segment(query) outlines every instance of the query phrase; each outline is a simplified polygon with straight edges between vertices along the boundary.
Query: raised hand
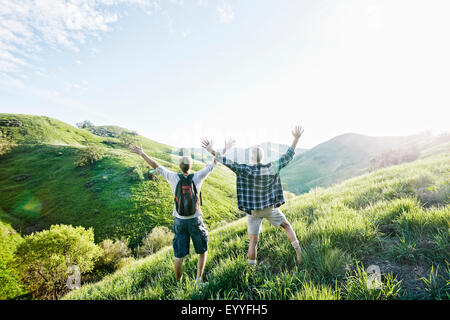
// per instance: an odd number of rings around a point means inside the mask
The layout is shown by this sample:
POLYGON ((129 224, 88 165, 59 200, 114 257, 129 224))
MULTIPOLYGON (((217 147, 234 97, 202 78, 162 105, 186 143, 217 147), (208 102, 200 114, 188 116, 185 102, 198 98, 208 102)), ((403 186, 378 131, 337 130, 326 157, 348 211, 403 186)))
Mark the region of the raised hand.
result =
POLYGON ((292 135, 293 135, 295 139, 299 139, 303 133, 304 131, 304 130, 301 126, 297 125, 292 131, 292 135))
POLYGON ((206 139, 205 138, 202 142, 202 147, 208 151, 208 152, 212 153, 214 152, 213 143, 213 142, 206 139))
POLYGON ((227 143, 226 139, 225 142, 224 148, 222 152, 222 154, 225 154, 227 150, 229 150, 234 147, 235 143, 235 140, 234 139, 230 139, 227 143))
POLYGON ((143 152, 142 144, 141 143, 140 147, 138 147, 132 143, 129 146, 131 152, 136 153, 140 155, 143 153, 143 152))

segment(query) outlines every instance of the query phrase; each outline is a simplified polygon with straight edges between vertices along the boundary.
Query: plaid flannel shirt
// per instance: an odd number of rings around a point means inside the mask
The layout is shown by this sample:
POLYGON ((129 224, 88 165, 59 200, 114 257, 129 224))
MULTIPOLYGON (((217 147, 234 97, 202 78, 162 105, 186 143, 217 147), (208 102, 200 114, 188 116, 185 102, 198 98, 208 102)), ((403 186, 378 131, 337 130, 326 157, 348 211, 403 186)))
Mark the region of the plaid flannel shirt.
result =
POLYGON ((286 153, 276 161, 266 164, 258 164, 252 165, 244 164, 240 164, 230 160, 225 157, 218 152, 216 154, 216 160, 231 169, 237 175, 237 192, 238 208, 246 213, 251 214, 251 210, 258 210, 273 206, 278 207, 285 203, 279 172, 283 168, 292 160, 295 153, 293 149, 289 147, 286 153))

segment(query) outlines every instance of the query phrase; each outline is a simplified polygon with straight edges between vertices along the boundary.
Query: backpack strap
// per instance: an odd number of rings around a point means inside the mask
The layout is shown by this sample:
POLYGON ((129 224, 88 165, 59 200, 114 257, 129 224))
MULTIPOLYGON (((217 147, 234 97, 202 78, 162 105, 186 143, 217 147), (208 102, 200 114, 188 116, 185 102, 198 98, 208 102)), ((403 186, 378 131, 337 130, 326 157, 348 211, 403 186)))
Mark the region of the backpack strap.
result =
POLYGON ((202 199, 201 190, 199 193, 196 186, 194 182, 192 181, 194 174, 191 174, 187 177, 191 180, 193 187, 193 189, 195 193, 195 195, 198 195, 199 197, 201 207, 202 205, 202 199))

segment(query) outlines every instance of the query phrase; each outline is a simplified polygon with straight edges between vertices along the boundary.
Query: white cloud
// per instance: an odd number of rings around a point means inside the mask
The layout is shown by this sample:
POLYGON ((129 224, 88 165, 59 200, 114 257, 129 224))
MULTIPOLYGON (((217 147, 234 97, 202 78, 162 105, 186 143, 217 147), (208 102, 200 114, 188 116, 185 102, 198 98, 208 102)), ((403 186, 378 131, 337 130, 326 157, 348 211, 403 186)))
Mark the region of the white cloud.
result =
POLYGON ((230 23, 234 18, 234 12, 232 8, 228 2, 223 1, 219 7, 217 7, 216 11, 219 17, 220 22, 223 23, 230 23))
POLYGON ((0 72, 20 72, 23 67, 31 65, 37 54, 46 46, 59 50, 69 49, 78 52, 80 44, 84 44, 89 36, 94 36, 99 38, 102 33, 110 31, 112 24, 118 21, 120 10, 119 5, 137 5, 147 9, 158 8, 159 1, 141 0, 37 0, 33 1, 25 0, 2 0, 0 6, 0 72))

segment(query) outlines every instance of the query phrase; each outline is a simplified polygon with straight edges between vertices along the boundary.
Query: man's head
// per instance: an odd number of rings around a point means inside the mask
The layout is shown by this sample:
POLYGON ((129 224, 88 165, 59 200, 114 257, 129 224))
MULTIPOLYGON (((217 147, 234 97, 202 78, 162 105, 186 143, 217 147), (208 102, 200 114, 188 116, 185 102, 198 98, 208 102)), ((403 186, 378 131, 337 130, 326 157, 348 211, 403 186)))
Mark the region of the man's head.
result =
POLYGON ((187 156, 184 156, 180 158, 179 165, 180 168, 183 173, 189 173, 189 172, 192 167, 193 162, 191 157, 187 156))
POLYGON ((258 163, 262 163, 262 162, 264 158, 264 150, 260 147, 258 146, 251 149, 251 162, 256 164, 258 163))

